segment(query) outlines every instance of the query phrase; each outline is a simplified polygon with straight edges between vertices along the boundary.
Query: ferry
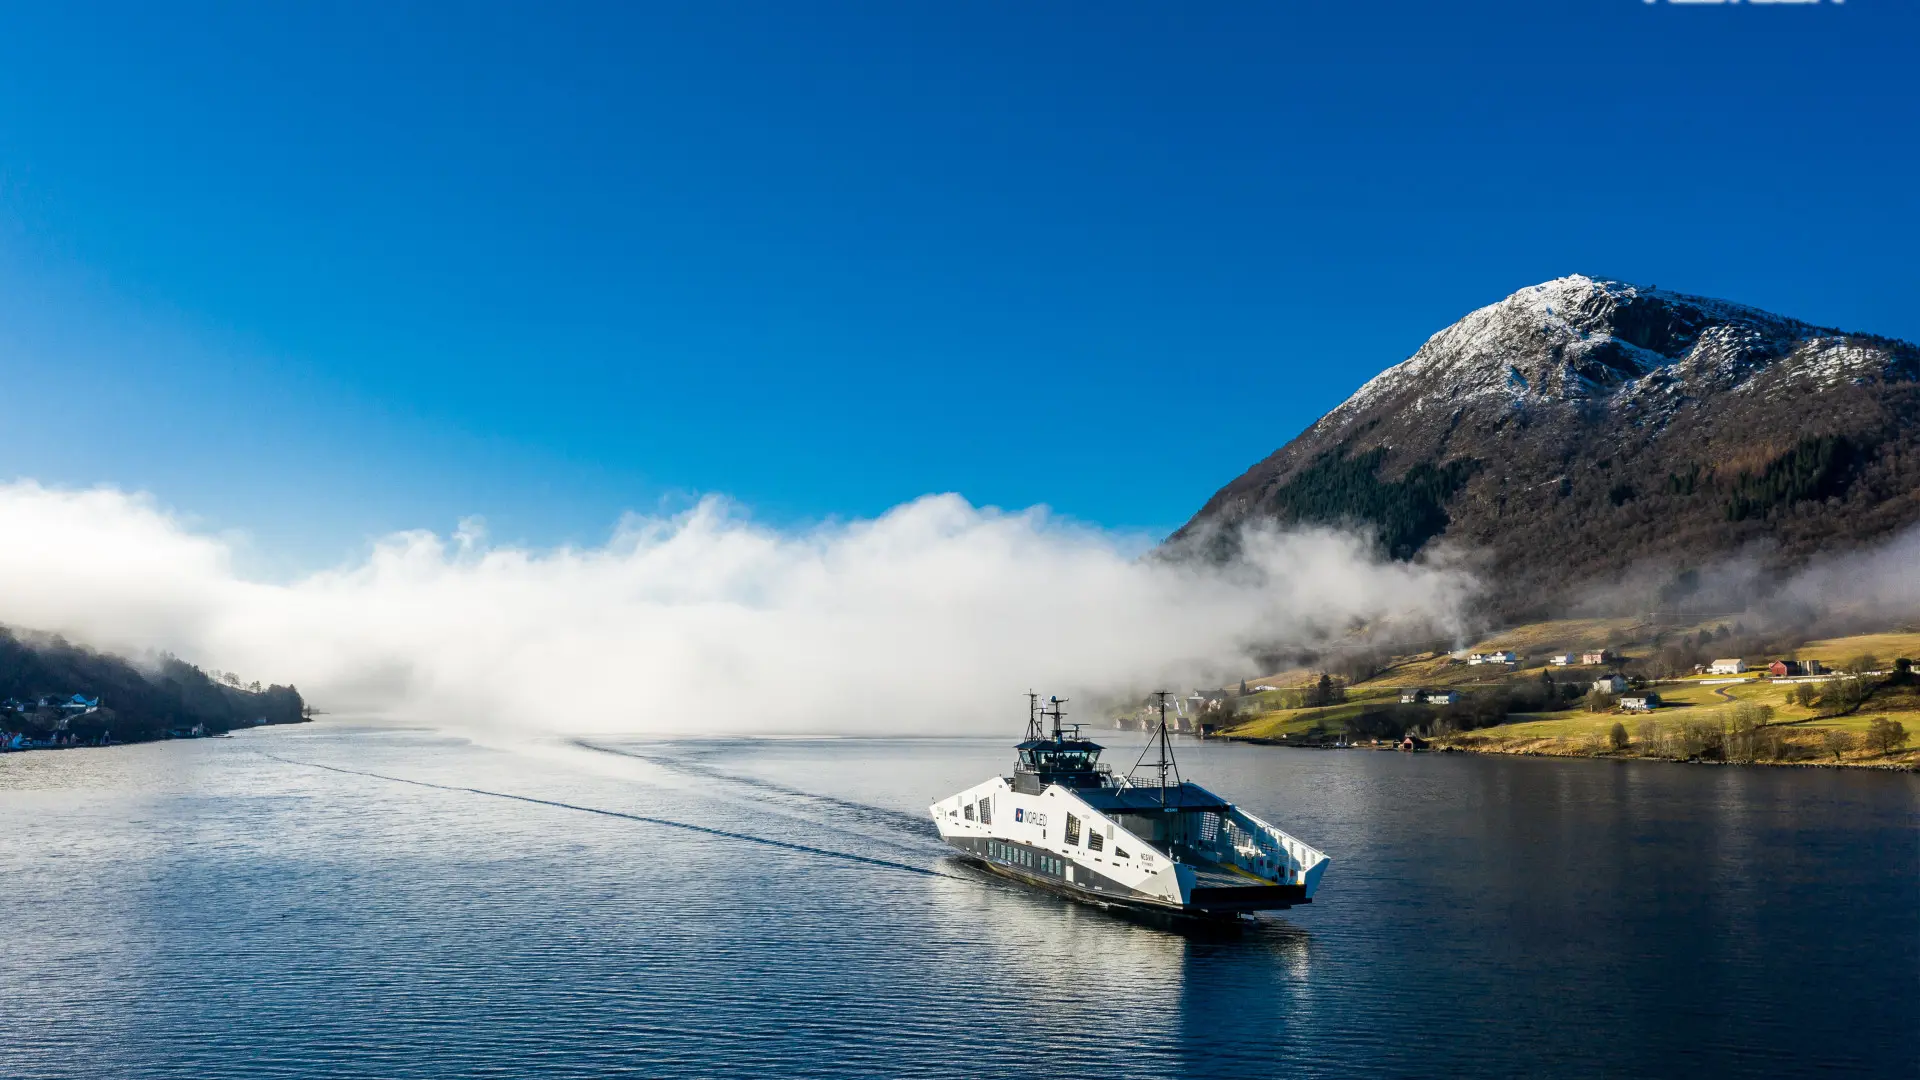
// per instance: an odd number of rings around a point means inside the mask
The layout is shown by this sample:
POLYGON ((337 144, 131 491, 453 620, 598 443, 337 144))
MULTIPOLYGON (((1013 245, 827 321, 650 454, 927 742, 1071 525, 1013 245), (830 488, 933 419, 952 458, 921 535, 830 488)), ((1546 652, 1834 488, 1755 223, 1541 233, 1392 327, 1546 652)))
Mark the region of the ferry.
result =
POLYGON ((1103 747, 1082 737, 1078 724, 1062 724, 1064 700, 1030 694, 1027 737, 1019 744, 1012 776, 996 776, 929 807, 942 838, 972 861, 1024 883, 1098 905, 1212 918, 1228 918, 1311 903, 1330 857, 1180 776, 1168 738, 1165 693, 1160 698, 1160 723, 1154 739, 1128 776, 1099 761, 1103 747))

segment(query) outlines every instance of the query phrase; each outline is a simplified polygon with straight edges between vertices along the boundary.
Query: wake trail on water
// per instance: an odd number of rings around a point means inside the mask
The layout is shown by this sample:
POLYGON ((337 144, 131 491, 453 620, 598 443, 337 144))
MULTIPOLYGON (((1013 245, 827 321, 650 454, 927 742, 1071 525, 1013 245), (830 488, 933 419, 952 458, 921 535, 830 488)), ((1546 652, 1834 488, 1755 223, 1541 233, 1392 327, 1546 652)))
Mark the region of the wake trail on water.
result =
POLYGON ((466 786, 442 784, 294 759, 262 751, 254 751, 265 757, 288 764, 436 790, 477 795, 629 820, 662 827, 681 830, 929 877, 966 881, 975 879, 908 864, 720 829, 679 821, 466 786))
POLYGON ((586 750, 636 759, 699 778, 737 785, 755 790, 764 796, 776 796, 805 803, 827 806, 852 813, 861 820, 892 832, 907 834, 918 840, 937 840, 939 834, 930 821, 918 816, 883 807, 790 787, 768 780, 726 772, 715 768, 668 755, 650 754, 574 739, 572 745, 586 750))

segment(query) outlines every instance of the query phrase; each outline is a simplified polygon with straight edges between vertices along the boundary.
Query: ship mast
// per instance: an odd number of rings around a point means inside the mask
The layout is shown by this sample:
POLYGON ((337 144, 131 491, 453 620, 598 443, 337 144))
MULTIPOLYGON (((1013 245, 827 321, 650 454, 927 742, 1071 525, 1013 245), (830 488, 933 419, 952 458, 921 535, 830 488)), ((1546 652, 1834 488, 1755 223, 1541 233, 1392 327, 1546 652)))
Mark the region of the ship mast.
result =
POLYGON ((1026 738, 1031 741, 1039 741, 1042 737, 1042 731, 1040 723, 1040 716, 1039 695, 1030 690, 1027 694, 1030 700, 1030 712, 1026 738))
POLYGON ((1052 738, 1056 743, 1062 741, 1063 736, 1062 727, 1062 714, 1061 705, 1066 701, 1055 696, 1049 699, 1051 710, 1041 709, 1040 716, 1052 718, 1052 738))
POLYGON ((1170 771, 1173 775, 1177 785, 1182 783, 1171 748, 1168 732, 1166 713, 1170 691, 1155 691, 1159 713, 1159 724, 1153 740, 1143 751, 1132 772, 1139 771, 1148 749, 1157 749, 1158 759, 1155 768, 1163 810, 1167 802, 1167 778, 1170 771))

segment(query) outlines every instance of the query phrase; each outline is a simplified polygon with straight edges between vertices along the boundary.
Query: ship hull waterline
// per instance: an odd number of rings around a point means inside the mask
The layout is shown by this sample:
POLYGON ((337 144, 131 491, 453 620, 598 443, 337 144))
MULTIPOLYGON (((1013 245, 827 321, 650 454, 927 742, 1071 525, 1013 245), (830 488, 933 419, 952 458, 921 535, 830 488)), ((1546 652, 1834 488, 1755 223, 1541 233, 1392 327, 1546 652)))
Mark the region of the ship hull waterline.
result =
POLYGON ((1127 898, 1088 892, 1025 874, 982 857, 956 851, 955 855, 969 865, 995 876, 1062 899, 1104 909, 1164 917, 1179 921, 1228 923, 1251 917, 1258 912, 1287 910, 1295 906, 1312 904, 1312 898, 1297 898, 1285 903, 1267 903, 1242 908, 1220 909, 1199 909, 1146 898, 1127 898))

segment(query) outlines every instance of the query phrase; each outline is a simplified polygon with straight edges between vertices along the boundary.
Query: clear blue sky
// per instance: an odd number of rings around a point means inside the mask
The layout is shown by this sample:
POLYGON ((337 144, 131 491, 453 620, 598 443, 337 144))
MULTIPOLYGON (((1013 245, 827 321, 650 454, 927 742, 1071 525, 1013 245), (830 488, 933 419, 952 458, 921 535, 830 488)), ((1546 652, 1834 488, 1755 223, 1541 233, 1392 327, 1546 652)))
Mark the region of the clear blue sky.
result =
POLYGON ((1908 2, 1703 7, 1625 0, 1421 3, 1093 4, 6 4, 0 24, 0 475, 144 488, 214 527, 244 530, 287 565, 334 561, 375 533, 484 515, 499 539, 598 542, 619 514, 725 492, 775 524, 867 515, 931 490, 1012 508, 1037 503, 1106 527, 1161 531, 1442 325, 1521 286, 1575 270, 1738 299, 1815 321, 1919 339, 1920 16, 1908 2))

